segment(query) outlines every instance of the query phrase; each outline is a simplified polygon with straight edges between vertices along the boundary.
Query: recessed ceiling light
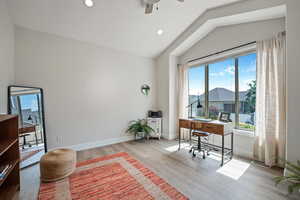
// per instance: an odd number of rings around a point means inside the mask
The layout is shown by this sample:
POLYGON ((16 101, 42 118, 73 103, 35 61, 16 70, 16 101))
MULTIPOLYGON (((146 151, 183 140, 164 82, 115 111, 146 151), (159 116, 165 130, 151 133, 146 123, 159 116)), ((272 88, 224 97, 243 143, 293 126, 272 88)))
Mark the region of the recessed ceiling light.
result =
POLYGON ((162 35, 163 34, 163 30, 161 29, 160 28, 157 32, 158 35, 162 35))
POLYGON ((88 7, 93 7, 94 5, 94 4, 93 0, 84 0, 84 4, 88 7))

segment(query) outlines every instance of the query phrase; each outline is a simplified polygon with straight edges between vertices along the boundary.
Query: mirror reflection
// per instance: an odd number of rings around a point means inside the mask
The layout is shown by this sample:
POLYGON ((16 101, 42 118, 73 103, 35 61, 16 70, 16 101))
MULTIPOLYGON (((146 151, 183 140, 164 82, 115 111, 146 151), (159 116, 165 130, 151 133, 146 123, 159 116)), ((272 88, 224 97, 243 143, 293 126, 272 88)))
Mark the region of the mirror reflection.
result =
POLYGON ((19 119, 19 143, 21 160, 20 167, 23 168, 39 162, 40 158, 44 154, 46 149, 45 140, 45 134, 43 104, 43 93, 41 88, 30 87, 14 86, 10 86, 8 93, 9 100, 8 101, 8 109, 10 114, 18 115, 19 119))

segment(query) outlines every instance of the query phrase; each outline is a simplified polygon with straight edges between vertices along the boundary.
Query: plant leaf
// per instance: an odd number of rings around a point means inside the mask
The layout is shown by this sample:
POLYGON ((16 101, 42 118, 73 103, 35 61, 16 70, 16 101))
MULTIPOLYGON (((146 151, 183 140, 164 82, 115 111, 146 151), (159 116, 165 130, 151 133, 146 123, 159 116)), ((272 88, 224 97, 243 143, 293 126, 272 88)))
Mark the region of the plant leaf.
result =
POLYGON ((289 194, 291 194, 293 191, 293 187, 294 186, 290 185, 289 184, 288 189, 289 194))
POLYGON ((276 187, 277 185, 282 182, 287 178, 283 177, 276 177, 273 179, 275 182, 276 187))
POLYGON ((300 183, 295 183, 297 184, 292 184, 288 186, 288 190, 289 194, 293 193, 295 189, 296 191, 300 189, 300 183))
POLYGON ((286 164, 292 168, 294 168, 297 172, 300 176, 300 165, 293 164, 292 162, 286 161, 286 164))
POLYGON ((300 176, 300 171, 298 171, 294 168, 287 164, 286 167, 287 170, 295 175, 296 175, 300 176))
POLYGON ((140 119, 132 121, 129 124, 129 126, 127 130, 125 131, 131 133, 143 132, 147 134, 152 133, 150 132, 154 132, 154 128, 153 130, 150 126, 147 125, 147 121, 144 119, 140 119))

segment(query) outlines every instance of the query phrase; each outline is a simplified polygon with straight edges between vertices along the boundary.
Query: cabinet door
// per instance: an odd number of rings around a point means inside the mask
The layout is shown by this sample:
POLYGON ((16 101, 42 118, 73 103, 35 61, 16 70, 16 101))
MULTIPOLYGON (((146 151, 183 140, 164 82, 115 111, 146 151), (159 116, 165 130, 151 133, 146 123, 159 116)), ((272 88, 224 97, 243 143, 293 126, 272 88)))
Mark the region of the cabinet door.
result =
POLYGON ((161 119, 159 118, 149 118, 147 121, 148 125, 152 128, 153 128, 155 132, 153 134, 152 132, 153 136, 160 136, 161 132, 161 119))

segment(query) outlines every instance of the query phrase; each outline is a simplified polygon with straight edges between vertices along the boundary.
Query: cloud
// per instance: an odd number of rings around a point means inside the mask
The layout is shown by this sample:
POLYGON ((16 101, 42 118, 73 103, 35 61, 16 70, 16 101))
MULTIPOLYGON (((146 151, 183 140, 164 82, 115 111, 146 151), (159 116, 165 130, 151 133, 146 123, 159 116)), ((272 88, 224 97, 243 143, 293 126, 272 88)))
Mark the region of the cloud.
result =
POLYGON ((38 102, 36 100, 32 100, 31 103, 30 107, 32 111, 37 111, 38 109, 38 102))
POLYGON ((250 67, 245 71, 248 72, 256 72, 256 66, 252 66, 250 67))
POLYGON ((256 72, 256 60, 252 60, 250 64, 246 69, 246 70, 243 71, 247 72, 256 72))
POLYGON ((204 89, 196 88, 190 88, 189 90, 189 94, 192 95, 200 95, 204 93, 204 89))
POLYGON ((255 80, 253 79, 244 79, 243 81, 242 79, 239 85, 239 90, 242 91, 246 91, 250 88, 249 85, 251 83, 255 80))
POLYGON ((211 76, 224 76, 225 75, 224 72, 219 72, 215 73, 210 73, 211 76))
POLYGON ((225 72, 230 73, 228 74, 234 75, 235 73, 235 67, 233 66, 228 66, 227 68, 226 66, 225 72))

